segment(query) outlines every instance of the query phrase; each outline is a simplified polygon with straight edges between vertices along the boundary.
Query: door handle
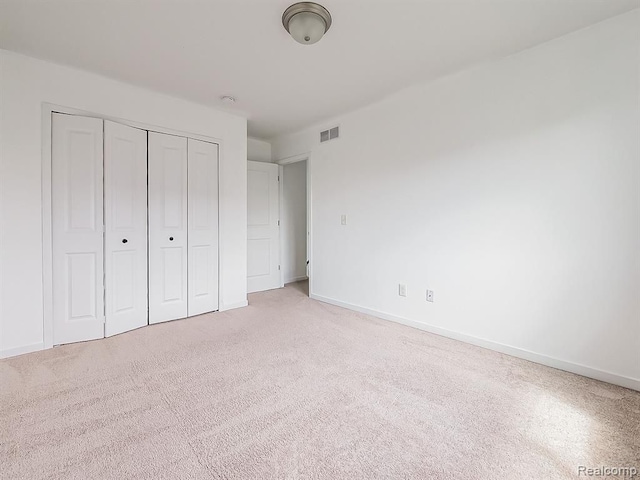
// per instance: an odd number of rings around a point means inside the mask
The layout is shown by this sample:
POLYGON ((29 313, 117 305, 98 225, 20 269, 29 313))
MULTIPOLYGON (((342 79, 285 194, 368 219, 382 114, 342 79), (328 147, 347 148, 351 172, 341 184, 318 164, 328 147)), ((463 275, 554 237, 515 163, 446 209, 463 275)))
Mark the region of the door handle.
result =
POLYGON ((126 238, 122 240, 122 243, 125 244, 129 241, 127 240, 126 238))
POLYGON ((174 240, 174 237, 169 237, 169 240, 172 241, 174 240))

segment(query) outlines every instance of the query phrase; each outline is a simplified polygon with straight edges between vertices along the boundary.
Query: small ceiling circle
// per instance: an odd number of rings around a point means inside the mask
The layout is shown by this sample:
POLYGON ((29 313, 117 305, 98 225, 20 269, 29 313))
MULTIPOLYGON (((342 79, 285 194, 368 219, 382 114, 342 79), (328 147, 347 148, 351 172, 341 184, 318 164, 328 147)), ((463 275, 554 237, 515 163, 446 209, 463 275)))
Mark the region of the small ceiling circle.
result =
POLYGON ((299 2, 288 7, 284 12, 282 18, 282 22, 285 29, 297 42, 307 46, 318 42, 330 28, 332 23, 332 17, 328 10, 323 6, 313 2, 299 2))

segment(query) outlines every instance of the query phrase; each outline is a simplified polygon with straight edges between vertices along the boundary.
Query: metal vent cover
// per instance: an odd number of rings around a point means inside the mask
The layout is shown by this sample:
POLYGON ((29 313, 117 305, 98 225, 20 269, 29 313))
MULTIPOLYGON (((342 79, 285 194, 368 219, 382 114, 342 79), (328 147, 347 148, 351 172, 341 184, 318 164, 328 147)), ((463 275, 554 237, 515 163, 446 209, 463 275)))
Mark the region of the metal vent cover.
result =
POLYGON ((339 127, 337 126, 332 128, 331 128, 321 132, 320 135, 320 141, 321 143, 339 138, 339 127))

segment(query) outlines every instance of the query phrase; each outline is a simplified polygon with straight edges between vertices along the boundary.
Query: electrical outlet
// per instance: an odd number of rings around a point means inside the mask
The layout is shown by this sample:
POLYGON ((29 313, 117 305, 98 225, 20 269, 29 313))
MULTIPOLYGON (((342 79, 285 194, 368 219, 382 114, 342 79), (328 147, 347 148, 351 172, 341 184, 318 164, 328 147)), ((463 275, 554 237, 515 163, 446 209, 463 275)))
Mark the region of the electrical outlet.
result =
POLYGON ((347 225, 347 216, 346 214, 342 214, 341 217, 341 225, 347 225))
POLYGON ((426 300, 429 302, 434 302, 434 292, 431 290, 427 290, 426 296, 426 300))
POLYGON ((398 292, 399 296, 406 297, 407 295, 407 286, 404 284, 399 284, 399 287, 398 292))

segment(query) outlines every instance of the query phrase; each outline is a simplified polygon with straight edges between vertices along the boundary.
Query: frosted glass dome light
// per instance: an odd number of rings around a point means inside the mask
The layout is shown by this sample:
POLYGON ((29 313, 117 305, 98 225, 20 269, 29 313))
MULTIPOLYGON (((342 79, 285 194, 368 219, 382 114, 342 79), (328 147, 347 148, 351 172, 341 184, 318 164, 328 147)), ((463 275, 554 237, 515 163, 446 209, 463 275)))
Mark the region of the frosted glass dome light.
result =
POLYGON ((313 13, 299 13, 292 17, 289 23, 289 32, 296 41, 302 44, 313 44, 319 41, 325 33, 325 24, 321 17, 313 13))
POLYGON ((330 27, 332 22, 330 13, 321 5, 311 2, 299 2, 287 8, 284 13, 282 19, 284 27, 297 42, 306 45, 310 45, 318 42, 330 27))

